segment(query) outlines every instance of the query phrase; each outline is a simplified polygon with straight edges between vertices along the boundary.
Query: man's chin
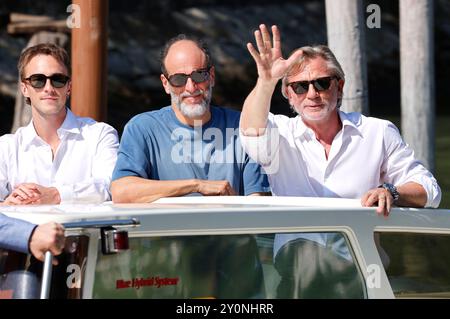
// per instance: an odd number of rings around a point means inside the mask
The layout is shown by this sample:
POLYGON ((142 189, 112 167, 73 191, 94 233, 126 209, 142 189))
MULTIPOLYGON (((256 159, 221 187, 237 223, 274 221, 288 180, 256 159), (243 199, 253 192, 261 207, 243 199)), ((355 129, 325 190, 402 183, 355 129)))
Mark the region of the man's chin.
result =
POLYGON ((327 116, 327 114, 326 112, 322 112, 310 113, 302 112, 304 113, 299 113, 304 120, 311 121, 320 121, 324 120, 327 116))
POLYGON ((62 113, 65 108, 64 106, 54 105, 46 105, 38 108, 37 109, 40 114, 48 116, 58 115, 62 113))
POLYGON ((209 108, 203 105, 199 104, 191 105, 187 104, 183 104, 181 107, 181 113, 185 116, 192 119, 200 118, 206 114, 209 108))

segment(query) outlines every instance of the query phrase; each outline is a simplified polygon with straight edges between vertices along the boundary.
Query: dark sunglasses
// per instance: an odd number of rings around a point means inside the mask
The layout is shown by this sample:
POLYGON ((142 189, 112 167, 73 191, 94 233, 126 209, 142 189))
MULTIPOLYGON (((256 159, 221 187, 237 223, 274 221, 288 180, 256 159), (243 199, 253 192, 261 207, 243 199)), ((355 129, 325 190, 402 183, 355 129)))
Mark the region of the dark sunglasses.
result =
POLYGON ((69 77, 63 74, 61 74, 57 73, 50 76, 47 76, 43 74, 34 74, 27 78, 24 79, 29 82, 32 87, 37 89, 42 88, 46 85, 47 79, 50 79, 51 85, 55 88, 61 88, 65 86, 70 79, 69 77))
POLYGON ((189 74, 180 73, 174 74, 170 76, 166 76, 166 77, 171 85, 175 87, 181 87, 185 85, 186 85, 188 78, 190 78, 196 83, 201 83, 207 81, 209 78, 210 72, 209 74, 210 67, 208 67, 208 68, 196 70, 189 74))
POLYGON ((329 89, 332 80, 335 79, 339 79, 335 76, 328 76, 330 77, 325 77, 314 79, 316 80, 308 81, 300 81, 289 83, 288 86, 291 86, 295 93, 298 94, 303 94, 307 92, 309 88, 309 85, 312 84, 315 90, 320 91, 318 92, 323 91, 329 89))

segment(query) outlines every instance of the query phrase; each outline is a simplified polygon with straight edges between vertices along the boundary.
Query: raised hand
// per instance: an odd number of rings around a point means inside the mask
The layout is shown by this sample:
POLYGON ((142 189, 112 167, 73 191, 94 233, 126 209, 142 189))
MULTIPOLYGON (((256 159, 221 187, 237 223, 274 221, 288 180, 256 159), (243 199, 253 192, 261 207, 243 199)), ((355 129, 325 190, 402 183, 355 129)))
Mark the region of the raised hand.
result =
POLYGON ((247 47, 257 66, 259 78, 263 80, 273 81, 276 82, 284 76, 290 67, 301 55, 302 51, 296 51, 290 58, 286 60, 282 57, 280 33, 278 28, 276 25, 272 26, 273 42, 266 26, 262 23, 258 30, 254 31, 256 43, 258 50, 256 50, 252 43, 248 43, 247 47))

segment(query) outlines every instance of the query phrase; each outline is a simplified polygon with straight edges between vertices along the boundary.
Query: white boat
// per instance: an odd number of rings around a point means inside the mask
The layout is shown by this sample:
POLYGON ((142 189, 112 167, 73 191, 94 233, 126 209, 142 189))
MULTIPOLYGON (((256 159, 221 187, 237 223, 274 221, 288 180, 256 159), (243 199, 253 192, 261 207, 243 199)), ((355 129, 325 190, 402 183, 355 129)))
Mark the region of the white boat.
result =
POLYGON ((291 197, 194 197, 164 198, 150 204, 125 204, 30 206, 2 207, 2 213, 36 223, 56 221, 66 226, 66 245, 58 266, 52 267, 50 261, 52 256, 48 253, 46 263, 40 263, 29 256, 4 250, 0 252, 0 296, 4 298, 184 298, 407 298, 450 297, 450 209, 436 209, 393 208, 388 219, 377 215, 374 208, 362 208, 359 200, 291 197), (277 234, 326 234, 332 241, 293 240, 282 246, 276 243, 277 234), (301 288, 289 288, 291 278, 286 273, 299 277, 296 282, 302 281, 301 288), (279 256, 286 258, 282 267, 277 262, 279 256), (302 255, 288 255, 302 249, 302 255), (343 246, 347 256, 341 254, 343 246), (303 256, 298 261, 295 256, 303 256))

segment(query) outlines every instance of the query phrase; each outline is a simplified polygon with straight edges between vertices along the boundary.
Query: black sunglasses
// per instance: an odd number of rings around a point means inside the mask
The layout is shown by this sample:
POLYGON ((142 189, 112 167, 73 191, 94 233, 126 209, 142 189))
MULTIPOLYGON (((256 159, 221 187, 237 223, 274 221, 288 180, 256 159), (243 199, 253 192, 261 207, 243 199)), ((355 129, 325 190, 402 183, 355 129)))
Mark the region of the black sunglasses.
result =
POLYGON ((329 89, 330 86, 333 79, 338 79, 338 77, 334 76, 328 76, 330 77, 325 77, 314 79, 316 80, 308 81, 300 81, 289 83, 288 86, 291 86, 295 93, 298 94, 303 94, 307 92, 309 88, 309 85, 312 84, 315 89, 316 90, 320 92, 329 89))
POLYGON ((181 87, 185 85, 186 85, 188 78, 190 78, 196 83, 201 83, 207 81, 209 78, 210 72, 209 74, 210 67, 208 67, 208 68, 196 70, 189 74, 180 73, 174 74, 170 76, 166 76, 166 77, 171 85, 175 87, 181 87))
POLYGON ((51 85, 55 88, 61 88, 65 86, 70 79, 71 78, 63 74, 62 74, 57 73, 50 76, 47 76, 43 74, 34 74, 24 79, 29 82, 32 87, 37 89, 42 88, 46 85, 47 79, 50 79, 51 85))

